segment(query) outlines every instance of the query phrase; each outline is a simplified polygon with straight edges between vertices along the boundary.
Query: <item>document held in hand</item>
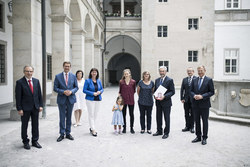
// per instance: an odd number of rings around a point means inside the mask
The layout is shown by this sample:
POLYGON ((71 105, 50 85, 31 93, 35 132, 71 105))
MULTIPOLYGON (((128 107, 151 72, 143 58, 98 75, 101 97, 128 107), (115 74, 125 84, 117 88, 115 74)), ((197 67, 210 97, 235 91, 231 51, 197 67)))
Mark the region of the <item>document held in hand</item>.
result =
POLYGON ((156 98, 162 98, 167 90, 166 88, 161 85, 160 85, 155 92, 154 95, 156 98))

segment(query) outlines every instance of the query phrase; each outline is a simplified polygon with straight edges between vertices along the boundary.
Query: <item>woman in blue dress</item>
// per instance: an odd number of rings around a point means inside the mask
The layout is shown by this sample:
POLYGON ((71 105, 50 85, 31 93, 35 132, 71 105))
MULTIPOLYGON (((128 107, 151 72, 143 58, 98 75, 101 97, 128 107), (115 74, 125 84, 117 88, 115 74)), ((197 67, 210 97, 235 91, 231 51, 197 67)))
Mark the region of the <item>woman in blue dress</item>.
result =
POLYGON ((112 111, 114 112, 113 115, 112 123, 110 124, 114 125, 114 132, 117 136, 118 133, 121 134, 121 126, 124 125, 123 116, 122 110, 123 108, 123 100, 121 96, 118 96, 116 102, 116 103, 113 107, 112 111), (117 133, 117 124, 119 126, 119 130, 117 133))

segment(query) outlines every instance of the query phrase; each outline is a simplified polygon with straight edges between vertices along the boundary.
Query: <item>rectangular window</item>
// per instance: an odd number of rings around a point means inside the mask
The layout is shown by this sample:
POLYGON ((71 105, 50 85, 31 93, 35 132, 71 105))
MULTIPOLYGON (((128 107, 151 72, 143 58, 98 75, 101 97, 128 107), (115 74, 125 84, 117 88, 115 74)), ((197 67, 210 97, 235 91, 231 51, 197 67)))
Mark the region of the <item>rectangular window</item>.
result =
POLYGON ((167 31, 168 31, 168 27, 166 26, 158 26, 158 37, 167 37, 168 36, 167 31))
POLYGON ((191 30, 197 30, 198 28, 198 18, 189 18, 188 21, 188 29, 191 30))
POLYGON ((169 61, 159 61, 158 67, 165 66, 167 68, 167 72, 169 72, 169 61))
POLYGON ((198 62, 198 51, 188 51, 188 62, 198 62))
POLYGON ((167 2, 169 0, 159 0, 159 2, 167 2))
POLYGON ((228 9, 239 9, 240 7, 240 0, 225 0, 225 8, 228 9))
POLYGON ((5 16, 4 11, 4 6, 5 8, 4 3, 4 2, 0 0, 0 31, 4 31, 4 14, 5 16))
POLYGON ((238 74, 238 68, 239 54, 239 50, 237 49, 225 49, 225 74, 238 74))
POLYGON ((0 45, 0 84, 5 84, 6 82, 6 75, 7 77, 6 72, 6 44, 1 44, 4 43, 0 41, 1 42, 0 45))
POLYGON ((47 78, 48 80, 52 80, 52 56, 51 55, 47 55, 47 78))

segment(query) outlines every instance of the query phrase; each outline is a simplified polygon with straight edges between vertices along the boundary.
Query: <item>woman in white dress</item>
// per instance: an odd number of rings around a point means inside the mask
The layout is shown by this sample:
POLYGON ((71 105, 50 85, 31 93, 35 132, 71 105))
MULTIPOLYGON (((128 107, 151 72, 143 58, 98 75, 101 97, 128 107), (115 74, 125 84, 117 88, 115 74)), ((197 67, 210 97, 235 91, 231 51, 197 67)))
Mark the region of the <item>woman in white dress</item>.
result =
POLYGON ((78 83, 78 88, 79 88, 77 92, 75 93, 76 97, 76 103, 74 105, 73 109, 75 117, 75 122, 74 127, 80 126, 81 125, 80 118, 81 120, 82 111, 85 110, 86 110, 86 105, 85 94, 83 92, 84 80, 83 78, 84 74, 82 70, 78 70, 76 73, 76 75, 78 83))

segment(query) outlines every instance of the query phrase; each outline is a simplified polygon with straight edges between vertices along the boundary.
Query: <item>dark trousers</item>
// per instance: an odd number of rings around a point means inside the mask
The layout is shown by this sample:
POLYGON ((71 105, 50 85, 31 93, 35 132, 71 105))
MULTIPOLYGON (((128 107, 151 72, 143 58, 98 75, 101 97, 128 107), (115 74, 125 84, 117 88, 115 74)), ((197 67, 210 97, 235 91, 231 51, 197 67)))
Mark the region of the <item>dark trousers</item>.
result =
POLYGON ((184 103, 184 107, 185 117, 186 127, 190 129, 194 128, 194 115, 190 99, 188 101, 184 103))
POLYGON ((59 112, 60 121, 59 124, 60 128, 60 132, 58 132, 62 135, 64 135, 66 131, 66 135, 70 134, 71 130, 71 120, 73 105, 75 104, 70 104, 69 100, 67 99, 65 103, 66 104, 58 104, 59 112), (66 129, 65 126, 65 121, 66 123, 66 129))
POLYGON ((27 111, 23 111, 23 116, 21 116, 21 136, 24 144, 30 143, 29 142, 29 141, 27 133, 28 125, 30 117, 31 119, 32 142, 34 142, 38 141, 39 137, 39 128, 38 130, 39 124, 38 122, 39 118, 39 112, 34 106, 33 110, 27 111))
POLYGON ((202 136, 203 140, 208 138, 207 133, 208 135, 208 122, 209 112, 209 108, 205 108, 193 107, 194 112, 195 116, 195 125, 196 131, 196 135, 199 139, 202 136), (200 121, 202 118, 203 126, 203 135, 202 135, 201 130, 201 121, 200 121))
POLYGON ((156 101, 156 115, 157 127, 157 131, 160 133, 162 133, 162 115, 164 115, 165 124, 164 133, 165 134, 169 134, 170 130, 170 118, 171 106, 166 106, 162 105, 159 101, 156 101))
POLYGON ((142 105, 138 103, 140 112, 140 118, 141 130, 145 130, 145 114, 147 118, 147 130, 151 130, 151 126, 152 112, 152 106, 148 106, 142 105))
POLYGON ((130 121, 130 127, 133 127, 134 125, 134 105, 132 105, 124 104, 122 112, 123 112, 123 115, 124 123, 123 127, 126 128, 126 113, 127 105, 129 109, 130 121))

